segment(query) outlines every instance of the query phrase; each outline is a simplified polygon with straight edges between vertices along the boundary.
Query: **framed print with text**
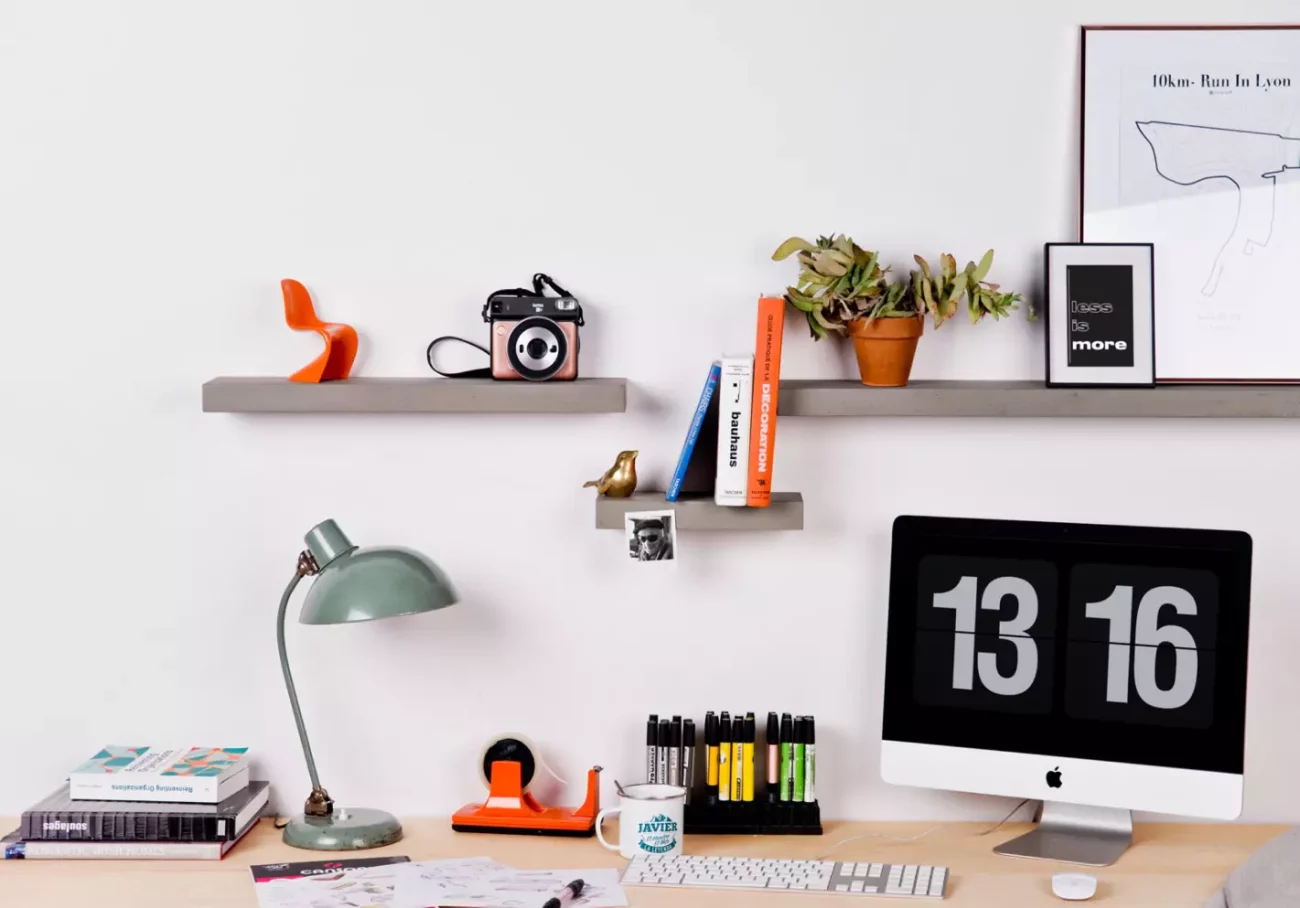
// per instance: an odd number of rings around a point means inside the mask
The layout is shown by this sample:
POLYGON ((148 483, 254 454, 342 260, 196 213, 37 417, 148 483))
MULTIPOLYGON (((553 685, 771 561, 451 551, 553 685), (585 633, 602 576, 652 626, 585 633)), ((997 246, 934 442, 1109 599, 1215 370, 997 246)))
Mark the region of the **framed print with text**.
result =
POLYGON ((1300 25, 1226 27, 1086 27, 1082 30, 1081 239, 1086 242, 1153 242, 1159 251, 1156 267, 1157 382, 1164 383, 1300 383, 1300 308, 1293 301, 1295 263, 1300 260, 1300 25))
POLYGON ((1046 383, 1050 387, 1152 387, 1156 381, 1155 299, 1154 290, 1154 246, 1149 243, 1092 244, 1088 243, 1048 243, 1045 248, 1046 383))

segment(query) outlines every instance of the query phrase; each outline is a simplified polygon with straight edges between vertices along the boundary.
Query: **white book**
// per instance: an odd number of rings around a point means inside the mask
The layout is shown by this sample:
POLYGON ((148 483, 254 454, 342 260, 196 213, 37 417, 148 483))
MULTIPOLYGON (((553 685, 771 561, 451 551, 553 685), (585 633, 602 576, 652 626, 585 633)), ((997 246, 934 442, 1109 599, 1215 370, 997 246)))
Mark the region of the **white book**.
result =
POLYGON ((746 506, 748 491, 748 465, 754 360, 752 355, 723 357, 721 361, 721 374, 718 389, 719 412, 718 427, 717 474, 715 488, 715 503, 724 506, 746 506))
POLYGON ((120 801, 212 804, 221 802, 249 785, 249 764, 246 756, 247 748, 165 748, 113 745, 104 748, 69 774, 69 796, 75 800, 120 801))

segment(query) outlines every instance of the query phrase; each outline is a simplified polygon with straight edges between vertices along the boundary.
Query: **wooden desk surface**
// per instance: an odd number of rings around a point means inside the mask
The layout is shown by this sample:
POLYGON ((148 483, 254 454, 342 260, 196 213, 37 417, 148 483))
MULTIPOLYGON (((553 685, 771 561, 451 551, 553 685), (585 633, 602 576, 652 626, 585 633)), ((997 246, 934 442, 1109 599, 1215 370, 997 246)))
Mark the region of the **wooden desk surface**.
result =
MULTIPOLYGON (((97 908, 256 908, 256 898, 247 866, 254 864, 325 859, 327 853, 307 852, 284 847, 270 820, 265 820, 221 862, 113 861, 0 861, 0 907, 23 908, 90 906, 97 908)), ((976 835, 986 824, 949 824, 911 844, 872 838, 844 841, 852 836, 875 832, 903 838, 931 829, 932 823, 827 823, 823 837, 689 837, 687 853, 702 854, 812 858, 831 851, 831 859, 948 865, 952 874, 948 898, 939 904, 955 906, 1061 906, 1050 890, 1051 873, 1068 866, 993 855, 992 846, 1026 830, 1027 824, 1008 824, 991 835, 976 835)), ((1099 893, 1088 903, 1115 908, 1199 908, 1230 872, 1264 842, 1286 829, 1281 826, 1162 824, 1137 826, 1134 845, 1114 867, 1091 870, 1099 879, 1099 893)), ((406 839, 385 849, 355 854, 404 854, 415 860, 483 855, 520 868, 622 867, 623 861, 593 840, 453 833, 446 819, 422 819, 405 822, 406 839)), ((794 893, 754 895, 745 891, 670 890, 628 887, 629 902, 637 908, 743 908, 760 902, 770 908, 825 908, 829 906, 937 903, 794 893)), ((16 820, 0 828, 15 828, 16 820)))

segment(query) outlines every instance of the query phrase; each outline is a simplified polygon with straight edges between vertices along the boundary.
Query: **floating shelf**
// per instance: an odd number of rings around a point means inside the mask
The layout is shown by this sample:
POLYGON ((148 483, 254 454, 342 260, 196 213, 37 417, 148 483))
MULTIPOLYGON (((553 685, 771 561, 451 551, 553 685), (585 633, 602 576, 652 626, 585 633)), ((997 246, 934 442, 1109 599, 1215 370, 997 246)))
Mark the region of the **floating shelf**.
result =
POLYGON ((1036 381, 915 381, 902 388, 869 388, 856 381, 786 380, 781 382, 777 412, 784 416, 859 417, 1006 417, 1203 418, 1300 418, 1300 385, 1165 385, 1152 388, 1048 388, 1036 381))
POLYGON ((529 382, 482 379, 390 378, 359 378, 315 384, 294 382, 278 377, 219 377, 204 383, 202 393, 203 412, 250 413, 609 413, 626 411, 626 378, 591 378, 568 381, 529 382))
POLYGON ((773 492, 770 506, 758 508, 718 506, 711 496, 684 496, 676 502, 667 502, 663 492, 637 492, 630 498, 617 499, 600 496, 596 498, 596 528, 623 530, 624 517, 627 512, 670 509, 675 510, 678 530, 731 531, 782 531, 803 529, 803 499, 801 493, 773 492))

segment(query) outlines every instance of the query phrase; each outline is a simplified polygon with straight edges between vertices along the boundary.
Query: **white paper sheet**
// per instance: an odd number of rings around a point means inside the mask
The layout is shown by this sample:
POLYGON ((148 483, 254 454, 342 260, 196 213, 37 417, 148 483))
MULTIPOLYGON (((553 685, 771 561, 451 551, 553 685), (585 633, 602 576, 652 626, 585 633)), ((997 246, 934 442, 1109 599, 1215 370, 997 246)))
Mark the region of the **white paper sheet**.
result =
POLYGON ((584 890, 579 898, 570 903, 575 908, 619 908, 629 905, 616 870, 607 868, 566 870, 520 870, 507 867, 487 859, 460 859, 444 861, 415 862, 397 867, 394 908, 537 908, 575 879, 584 880, 584 890))

